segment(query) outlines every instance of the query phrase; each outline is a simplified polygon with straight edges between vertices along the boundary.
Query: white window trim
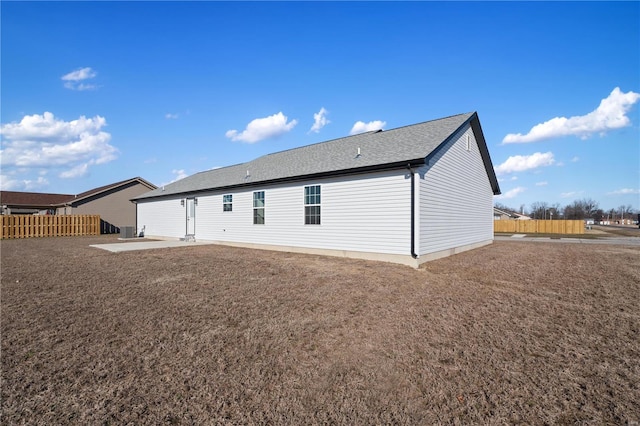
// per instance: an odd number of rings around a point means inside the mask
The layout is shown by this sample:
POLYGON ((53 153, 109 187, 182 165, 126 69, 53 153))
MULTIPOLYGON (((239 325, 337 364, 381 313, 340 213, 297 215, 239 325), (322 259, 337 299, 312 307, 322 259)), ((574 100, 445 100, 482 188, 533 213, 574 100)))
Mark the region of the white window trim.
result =
POLYGON ((252 207, 253 205, 252 214, 252 221, 254 225, 264 225, 266 222, 265 214, 266 206, 266 196, 265 191, 254 191, 252 197, 252 207), (256 200, 254 195, 258 193, 262 193, 262 207, 257 207, 256 208, 255 203, 256 200), (263 212, 262 217, 262 223, 256 223, 256 210, 260 210, 260 208, 263 212))
POLYGON ((233 212, 233 194, 224 194, 222 200, 223 198, 223 213, 226 213, 233 212), (227 197, 227 196, 231 197, 229 201, 225 201, 225 197, 227 197), (225 209, 226 205, 230 206, 230 209, 228 210, 225 209))
POLYGON ((306 185, 303 190, 303 194, 304 200, 303 198, 304 210, 304 226, 322 226, 322 210, 321 203, 322 201, 321 196, 322 192, 321 189, 321 185, 306 185), (319 207, 318 222, 320 223, 307 223, 307 216, 306 209, 308 207, 319 207), (320 197, 320 203, 312 203, 314 204, 307 203, 307 195, 306 193, 307 189, 313 187, 318 187, 318 194, 311 195, 311 197, 315 197, 316 195, 320 197))

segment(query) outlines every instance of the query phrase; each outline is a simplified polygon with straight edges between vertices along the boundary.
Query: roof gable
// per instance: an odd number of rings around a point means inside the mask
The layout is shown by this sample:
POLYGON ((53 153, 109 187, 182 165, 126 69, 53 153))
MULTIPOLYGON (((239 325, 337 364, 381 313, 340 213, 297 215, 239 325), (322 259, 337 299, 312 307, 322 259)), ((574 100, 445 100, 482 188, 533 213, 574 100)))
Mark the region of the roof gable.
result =
POLYGON ((388 168, 423 164, 426 158, 453 137, 459 129, 470 123, 476 136, 494 193, 499 193, 499 189, 477 115, 473 112, 444 118, 384 131, 374 131, 300 147, 265 155, 249 162, 222 168, 201 172, 134 198, 136 200, 180 194, 188 194, 207 190, 228 188, 335 174, 344 174, 388 168))
POLYGON ((139 177, 133 178, 114 183, 86 191, 77 195, 73 198, 72 202, 78 202, 87 198, 93 197, 107 192, 116 190, 123 187, 138 183, 149 188, 151 190, 155 189, 158 187, 139 177))

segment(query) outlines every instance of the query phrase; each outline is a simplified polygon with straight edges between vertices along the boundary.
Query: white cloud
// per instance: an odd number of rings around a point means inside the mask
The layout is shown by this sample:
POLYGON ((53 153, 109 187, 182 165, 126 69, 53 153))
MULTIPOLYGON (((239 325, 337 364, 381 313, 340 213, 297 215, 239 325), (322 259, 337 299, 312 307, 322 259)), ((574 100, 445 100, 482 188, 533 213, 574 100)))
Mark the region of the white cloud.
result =
POLYGON ((583 116, 563 117, 556 117, 533 127, 526 135, 519 133, 506 135, 502 144, 535 142, 548 139, 572 135, 585 139, 596 133, 604 133, 609 130, 625 127, 631 124, 630 119, 626 115, 631 108, 640 98, 640 94, 632 91, 623 93, 617 86, 607 98, 603 99, 598 107, 593 111, 583 116))
POLYGON ((84 163, 77 166, 69 170, 59 173, 59 177, 64 179, 75 178, 85 176, 88 172, 88 168, 90 164, 93 164, 93 161, 88 163, 84 163))
POLYGON ((179 116, 176 112, 176 114, 171 113, 167 113, 166 115, 165 113, 165 118, 168 119, 178 119, 179 117, 179 116))
POLYGON ((514 198, 518 195, 526 190, 526 188, 522 187, 517 187, 499 195, 497 195, 493 198, 500 199, 509 199, 514 198))
POLYGON ((502 183, 505 182, 510 181, 514 181, 518 180, 518 177, 515 175, 508 179, 500 178, 498 178, 498 182, 502 183))
POLYGON ((25 190, 32 190, 45 187, 49 185, 49 181, 45 178, 41 176, 40 176, 35 180, 24 180, 23 182, 23 186, 25 190))
POLYGON ((640 189, 627 188, 623 188, 623 189, 616 190, 608 193, 608 195, 623 195, 636 194, 640 194, 640 189))
POLYGON ((20 180, 16 179, 13 177, 6 174, 0 174, 0 190, 14 190, 19 188, 21 183, 20 180))
POLYGON ((107 163, 117 158, 118 149, 108 143, 112 135, 101 130, 106 124, 105 118, 98 116, 91 118, 81 117, 76 120, 66 121, 56 118, 51 112, 46 112, 42 115, 24 116, 21 121, 5 124, 0 127, 0 133, 3 137, 0 161, 4 169, 14 168, 23 174, 38 168, 58 168, 65 169, 60 173, 61 177, 69 178, 85 175, 91 165, 107 163))
POLYGON ((188 175, 185 171, 184 169, 178 169, 180 170, 175 169, 171 171, 175 176, 174 182, 178 180, 180 180, 187 177, 188 175))
POLYGON ((495 171, 498 175, 529 170, 551 165, 555 162, 553 153, 551 152, 543 153, 537 152, 528 156, 517 155, 509 157, 505 162, 495 167, 495 171))
POLYGON ((584 191, 573 191, 569 192, 561 193, 560 196, 562 198, 568 198, 578 196, 584 193, 584 191))
POLYGON ((573 162, 577 162, 581 159, 579 157, 575 156, 569 161, 573 162))
POLYGON ((61 77, 64 82, 65 80, 64 87, 72 90, 76 90, 80 91, 85 90, 89 90, 97 88, 97 85, 83 83, 84 80, 95 78, 97 75, 96 71, 89 67, 85 67, 71 72, 61 77))
POLYGON ((85 67, 74 71, 65 75, 60 79, 67 81, 79 81, 96 77, 97 73, 89 67, 85 67))
POLYGON ((184 169, 174 169, 170 172, 174 175, 174 177, 171 181, 164 183, 163 183, 159 186, 163 186, 168 185, 177 181, 185 178, 189 176, 185 171, 184 169))
POLYGON ((30 191, 48 186, 50 182, 42 176, 38 176, 35 180, 29 179, 19 179, 7 174, 0 174, 0 190, 15 190, 30 191))
POLYGON ((318 113, 314 113, 314 123, 311 128, 309 132, 313 132, 318 133, 325 126, 331 122, 325 117, 328 115, 328 111, 322 106, 318 113))
POLYGON ((254 143, 265 139, 281 135, 293 129, 297 125, 297 120, 293 119, 287 123, 288 117, 281 112, 264 118, 258 118, 251 121, 247 126, 245 130, 240 133, 236 130, 230 130, 225 133, 225 136, 233 141, 238 141, 250 143, 254 143))
POLYGON ((350 132, 350 135, 353 135, 366 132, 383 129, 382 128, 386 125, 386 121, 377 120, 366 123, 361 121, 357 121, 353 126, 350 132))
POLYGON ((543 181, 535 183, 536 186, 547 186, 548 184, 548 182, 546 181, 543 181))

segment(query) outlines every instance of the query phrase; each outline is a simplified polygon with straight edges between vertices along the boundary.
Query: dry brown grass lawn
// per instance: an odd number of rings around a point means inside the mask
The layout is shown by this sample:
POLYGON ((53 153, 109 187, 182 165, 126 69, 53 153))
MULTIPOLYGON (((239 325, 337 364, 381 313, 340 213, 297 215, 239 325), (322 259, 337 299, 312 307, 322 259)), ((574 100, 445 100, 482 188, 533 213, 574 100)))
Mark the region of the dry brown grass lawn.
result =
POLYGON ((15 240, 1 242, 1 404, 3 424, 159 424, 506 424, 621 424, 640 420, 640 247, 504 242, 426 264, 420 271, 391 264, 215 246, 199 246, 115 254, 87 247, 94 243, 114 241, 112 237, 15 240))
POLYGON ((640 237, 640 228, 636 225, 617 226, 611 225, 604 226, 602 225, 592 225, 592 230, 610 236, 638 237, 640 237))

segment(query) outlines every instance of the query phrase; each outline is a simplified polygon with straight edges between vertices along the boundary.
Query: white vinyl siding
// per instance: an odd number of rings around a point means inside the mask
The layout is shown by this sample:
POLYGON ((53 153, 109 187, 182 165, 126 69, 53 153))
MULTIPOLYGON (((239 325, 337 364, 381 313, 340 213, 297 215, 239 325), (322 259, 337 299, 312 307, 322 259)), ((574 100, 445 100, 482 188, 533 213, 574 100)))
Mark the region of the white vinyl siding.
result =
POLYGON ((186 231, 186 207, 181 202, 181 198, 170 199, 150 202, 138 202, 137 207, 137 223, 138 231, 145 227, 145 236, 154 236, 174 238, 181 238, 185 237, 186 231))
MULTIPOLYGON (((410 255, 410 178, 405 170, 392 171, 300 182, 233 190, 233 211, 224 213, 220 207, 225 193, 219 192, 202 193, 197 195, 198 203, 196 210, 196 239, 203 240, 340 250, 410 255), (322 226, 309 226, 304 224, 304 187, 319 184, 322 188, 322 226), (267 216, 264 225, 253 226, 253 193, 257 191, 264 191, 267 216)), ((167 220, 160 222, 164 208, 174 208, 175 203, 180 206, 180 199, 170 202, 160 201, 139 204, 139 226, 144 222, 153 223, 153 227, 147 227, 147 235, 168 236, 184 236, 184 211, 179 218, 173 214, 167 215, 167 220), (175 233, 175 222, 181 222, 182 233, 175 233), (151 221, 149 211, 155 211, 156 221, 151 221), (159 231, 164 225, 168 231, 159 231), (140 208, 144 204, 149 208, 140 208)))
POLYGON ((419 169, 416 178, 420 178, 419 191, 419 254, 422 255, 493 239, 493 192, 471 127, 468 125, 456 135, 424 166, 419 169))

